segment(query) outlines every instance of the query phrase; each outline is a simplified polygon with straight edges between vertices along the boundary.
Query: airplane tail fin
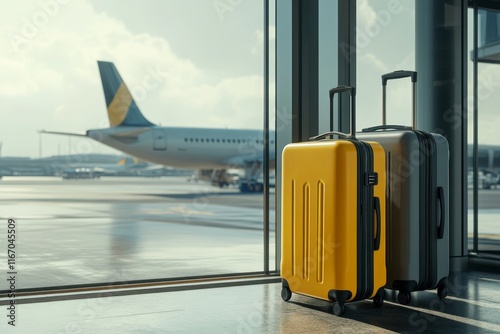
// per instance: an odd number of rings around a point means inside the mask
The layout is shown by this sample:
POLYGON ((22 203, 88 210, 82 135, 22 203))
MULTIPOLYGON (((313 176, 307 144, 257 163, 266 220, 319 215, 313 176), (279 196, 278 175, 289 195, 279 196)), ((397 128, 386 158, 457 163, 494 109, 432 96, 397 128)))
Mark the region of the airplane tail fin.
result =
POLYGON ((140 127, 154 126, 154 124, 147 120, 142 114, 138 107, 125 83, 118 72, 114 64, 110 62, 98 61, 98 65, 103 88, 106 102, 110 127, 125 126, 142 126, 140 127))

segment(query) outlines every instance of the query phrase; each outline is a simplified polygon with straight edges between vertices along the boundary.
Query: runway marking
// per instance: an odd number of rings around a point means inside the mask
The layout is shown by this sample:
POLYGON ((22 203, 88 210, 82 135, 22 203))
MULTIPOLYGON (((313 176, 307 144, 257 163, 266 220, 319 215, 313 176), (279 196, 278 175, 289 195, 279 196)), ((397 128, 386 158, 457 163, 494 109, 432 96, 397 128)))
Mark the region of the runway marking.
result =
POLYGON ((213 216, 214 214, 214 212, 208 211, 203 211, 194 209, 190 209, 185 206, 179 206, 181 207, 176 207, 169 209, 171 210, 164 211, 164 213, 174 213, 178 214, 197 215, 208 215, 213 216))
POLYGON ((162 311, 152 312, 141 313, 127 314, 117 315, 105 317, 100 317, 89 319, 85 319, 85 321, 92 321, 102 319, 106 319, 124 317, 134 316, 149 315, 157 314, 168 313, 183 311, 187 311, 184 309, 177 309, 173 310, 162 311))

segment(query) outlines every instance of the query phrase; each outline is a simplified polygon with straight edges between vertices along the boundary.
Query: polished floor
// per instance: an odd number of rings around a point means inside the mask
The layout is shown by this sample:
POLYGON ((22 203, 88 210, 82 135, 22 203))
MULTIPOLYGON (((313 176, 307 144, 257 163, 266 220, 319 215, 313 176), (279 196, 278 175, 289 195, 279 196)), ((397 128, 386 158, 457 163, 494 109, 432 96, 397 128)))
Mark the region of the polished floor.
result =
POLYGON ((491 333, 500 332, 500 273, 475 270, 451 275, 449 296, 443 301, 439 300, 434 291, 413 292, 411 304, 406 306, 398 304, 394 293, 388 292, 383 308, 374 308, 370 300, 347 304, 347 313, 342 317, 331 315, 331 304, 326 302, 294 294, 289 302, 282 301, 280 295, 281 283, 273 283, 202 288, 193 286, 182 288, 178 291, 147 293, 123 296, 113 292, 102 292, 95 297, 45 302, 34 302, 16 305, 16 327, 7 326, 5 299, 1 300, 3 313, 0 325, 0 333, 216 333, 453 333, 491 333))

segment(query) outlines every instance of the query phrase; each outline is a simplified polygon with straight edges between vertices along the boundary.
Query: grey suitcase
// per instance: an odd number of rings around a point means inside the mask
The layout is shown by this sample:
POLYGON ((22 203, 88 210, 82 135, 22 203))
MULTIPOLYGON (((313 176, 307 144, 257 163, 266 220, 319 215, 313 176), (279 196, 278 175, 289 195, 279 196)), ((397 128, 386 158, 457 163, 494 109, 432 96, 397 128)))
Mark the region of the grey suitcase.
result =
POLYGON ((399 290, 398 300, 402 305, 411 302, 411 292, 437 288, 439 298, 444 299, 447 294, 447 279, 449 272, 449 203, 449 149, 447 139, 439 134, 415 130, 415 89, 417 76, 415 71, 396 71, 382 76, 383 94, 383 125, 365 129, 356 136, 360 139, 379 142, 386 150, 387 186, 387 213, 386 217, 387 237, 387 281, 386 288, 399 290), (413 127, 386 125, 386 90, 387 80, 410 77, 413 84, 413 127))

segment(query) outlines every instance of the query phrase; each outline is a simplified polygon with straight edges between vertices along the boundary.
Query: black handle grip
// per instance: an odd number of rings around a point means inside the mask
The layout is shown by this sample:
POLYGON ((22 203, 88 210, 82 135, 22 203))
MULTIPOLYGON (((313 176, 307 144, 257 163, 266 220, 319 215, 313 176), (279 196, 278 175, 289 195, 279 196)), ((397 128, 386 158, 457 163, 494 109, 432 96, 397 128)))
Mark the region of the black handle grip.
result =
POLYGON ((386 86, 388 80, 404 78, 409 77, 411 77, 412 82, 415 83, 417 80, 417 72, 413 71, 402 70, 398 70, 393 72, 382 75, 382 86, 386 86))
POLYGON ((378 197, 374 197, 374 209, 377 223, 376 226, 376 233, 374 241, 374 251, 379 250, 380 246, 381 226, 380 207, 380 201, 378 197))
MULTIPOLYGON (((333 96, 337 93, 349 92, 351 97, 351 125, 349 138, 355 138, 356 126, 356 121, 355 100, 355 96, 356 92, 355 87, 350 86, 342 85, 329 90, 330 106, 330 121, 333 122, 333 96)), ((330 123, 330 130, 332 130, 333 123, 330 123)))
POLYGON ((335 93, 350 92, 351 96, 355 96, 355 87, 343 85, 336 87, 329 90, 329 95, 331 99, 335 93))
POLYGON ((410 126, 396 125, 378 125, 380 126, 375 126, 363 129, 362 128, 362 132, 373 132, 381 130, 410 130, 414 129, 410 126))
POLYGON ((396 79, 408 77, 411 77, 412 83, 412 126, 414 130, 416 127, 416 90, 417 72, 404 70, 396 71, 382 75, 383 96, 382 105, 382 124, 385 125, 387 124, 386 119, 387 119, 386 104, 386 89, 387 81, 392 79, 396 79))
POLYGON ((315 136, 311 137, 308 139, 312 141, 324 139, 329 136, 338 135, 339 137, 346 138, 351 138, 351 135, 349 134, 344 133, 335 131, 331 131, 315 136))
POLYGON ((437 234, 438 239, 443 239, 444 235, 445 225, 445 217, 446 219, 445 212, 445 206, 444 191, 443 187, 438 187, 437 192, 438 190, 437 197, 437 198, 440 204, 440 223, 437 230, 437 234))

